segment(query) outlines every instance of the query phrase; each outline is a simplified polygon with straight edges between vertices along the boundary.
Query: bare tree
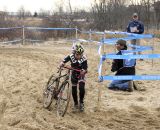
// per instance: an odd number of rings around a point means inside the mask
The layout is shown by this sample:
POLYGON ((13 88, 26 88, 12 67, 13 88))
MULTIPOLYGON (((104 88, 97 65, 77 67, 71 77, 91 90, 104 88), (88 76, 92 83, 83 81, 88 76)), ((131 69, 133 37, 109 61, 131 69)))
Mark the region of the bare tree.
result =
POLYGON ((156 27, 158 31, 160 27, 160 1, 154 1, 153 7, 154 7, 156 19, 156 27))
POLYGON ((19 19, 24 19, 25 17, 25 9, 22 5, 18 10, 18 15, 19 19))
POLYGON ((126 15, 126 9, 127 9, 125 5, 125 0, 98 0, 100 1, 95 0, 94 3, 93 7, 92 5, 92 10, 94 22, 95 27, 99 30, 103 31, 105 29, 117 29, 122 28, 120 29, 124 28, 125 19, 126 15))
POLYGON ((41 8, 38 13, 39 15, 39 17, 46 17, 50 16, 50 11, 49 10, 45 10, 41 8))
POLYGON ((144 7, 144 20, 148 31, 150 20, 150 0, 142 0, 141 3, 144 7))

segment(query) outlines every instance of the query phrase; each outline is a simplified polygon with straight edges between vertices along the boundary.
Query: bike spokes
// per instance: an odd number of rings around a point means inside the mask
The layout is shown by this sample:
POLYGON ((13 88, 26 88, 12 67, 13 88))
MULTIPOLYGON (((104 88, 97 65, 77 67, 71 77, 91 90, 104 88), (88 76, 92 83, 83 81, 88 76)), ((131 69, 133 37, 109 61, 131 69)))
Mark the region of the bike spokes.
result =
POLYGON ((57 105, 57 114, 58 116, 62 116, 62 118, 65 114, 66 113, 70 98, 70 90, 69 83, 67 82, 65 83, 61 86, 60 91, 58 96, 57 105))
POLYGON ((52 102, 52 98, 53 98, 55 94, 56 96, 56 92, 55 92, 57 85, 56 87, 57 83, 57 80, 55 79, 50 78, 44 91, 43 96, 43 104, 44 108, 49 108, 52 102))

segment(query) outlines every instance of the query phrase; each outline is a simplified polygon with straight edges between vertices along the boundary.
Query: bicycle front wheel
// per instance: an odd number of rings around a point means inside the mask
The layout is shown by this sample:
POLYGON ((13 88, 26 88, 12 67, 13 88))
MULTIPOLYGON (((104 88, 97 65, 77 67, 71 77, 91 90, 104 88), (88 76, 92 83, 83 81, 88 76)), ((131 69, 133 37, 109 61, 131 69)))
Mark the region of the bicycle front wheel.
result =
POLYGON ((65 114, 67 110, 69 104, 71 92, 70 85, 68 81, 65 82, 61 85, 60 90, 58 95, 57 106, 57 114, 58 116, 62 116, 62 118, 65 114))
POLYGON ((52 102, 53 96, 56 95, 57 83, 58 82, 57 78, 53 77, 55 76, 53 74, 49 79, 43 93, 43 104, 44 108, 49 108, 52 102))

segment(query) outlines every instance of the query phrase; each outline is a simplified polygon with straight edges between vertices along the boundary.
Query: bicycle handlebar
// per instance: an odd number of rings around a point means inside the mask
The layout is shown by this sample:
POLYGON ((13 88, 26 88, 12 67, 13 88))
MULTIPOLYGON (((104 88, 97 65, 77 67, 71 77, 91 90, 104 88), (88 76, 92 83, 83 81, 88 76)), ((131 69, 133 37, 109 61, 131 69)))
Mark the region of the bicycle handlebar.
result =
POLYGON ((75 69, 69 66, 64 66, 62 67, 70 70, 73 70, 78 72, 82 72, 81 71, 80 69, 75 69))

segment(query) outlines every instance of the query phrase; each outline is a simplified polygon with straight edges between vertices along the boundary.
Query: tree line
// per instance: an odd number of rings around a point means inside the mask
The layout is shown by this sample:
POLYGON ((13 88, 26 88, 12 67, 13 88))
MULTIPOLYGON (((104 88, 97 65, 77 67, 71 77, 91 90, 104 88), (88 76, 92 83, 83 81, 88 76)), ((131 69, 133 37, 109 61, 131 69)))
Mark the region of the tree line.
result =
MULTIPOLYGON (((131 19, 134 12, 138 13, 139 17, 139 18, 144 24, 147 30, 150 29, 155 29, 159 30, 160 28, 160 1, 158 0, 129 0, 131 1, 125 0, 95 0, 88 10, 76 9, 72 7, 70 0, 68 0, 68 4, 65 8, 62 3, 63 1, 61 0, 59 4, 56 11, 52 11, 46 10, 41 9, 40 11, 33 14, 29 11, 25 10, 24 6, 20 8, 17 13, 13 15, 13 14, 5 12, 5 13, 0 12, 0 19, 1 27, 9 25, 10 21, 12 24, 10 17, 17 17, 20 21, 23 20, 28 17, 36 17, 43 18, 44 20, 44 24, 49 25, 47 26, 58 27, 62 26, 65 27, 74 27, 76 26, 81 29, 86 29, 92 28, 92 29, 101 31, 108 30, 120 30, 124 31, 125 30, 128 23, 131 19), (64 8, 68 10, 64 11, 64 8), (9 23, 7 22, 5 21, 9 21, 9 23), (8 23, 7 25, 5 24, 8 23)), ((23 22, 20 23, 23 24, 23 22)))

